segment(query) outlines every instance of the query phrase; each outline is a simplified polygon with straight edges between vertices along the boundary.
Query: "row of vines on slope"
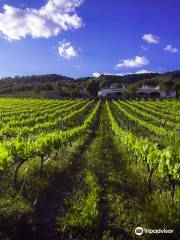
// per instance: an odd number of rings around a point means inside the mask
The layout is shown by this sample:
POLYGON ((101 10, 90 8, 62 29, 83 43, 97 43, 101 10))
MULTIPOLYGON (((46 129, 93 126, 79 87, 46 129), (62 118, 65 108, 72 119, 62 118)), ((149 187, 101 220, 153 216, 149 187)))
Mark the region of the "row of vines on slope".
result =
POLYGON ((153 143, 147 138, 138 137, 134 136, 132 132, 123 130, 118 124, 115 119, 110 109, 108 102, 106 102, 107 106, 108 113, 112 126, 112 128, 116 136, 118 136, 119 140, 127 149, 130 153, 134 155, 139 163, 143 162, 147 165, 147 169, 149 173, 149 178, 148 183, 149 191, 151 188, 151 181, 152 175, 155 170, 158 171, 159 175, 164 178, 164 177, 168 178, 171 186, 172 202, 174 202, 174 198, 175 186, 179 185, 180 177, 180 167, 179 158, 180 154, 178 149, 174 149, 173 146, 169 146, 163 149, 159 149, 157 144, 153 143))

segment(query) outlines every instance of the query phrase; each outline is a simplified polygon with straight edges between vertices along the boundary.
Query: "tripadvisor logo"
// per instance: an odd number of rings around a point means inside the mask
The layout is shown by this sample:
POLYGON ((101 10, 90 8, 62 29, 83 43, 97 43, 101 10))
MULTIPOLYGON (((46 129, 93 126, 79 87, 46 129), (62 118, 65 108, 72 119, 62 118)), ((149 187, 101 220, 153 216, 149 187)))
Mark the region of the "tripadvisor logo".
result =
POLYGON ((135 230, 135 234, 139 236, 141 236, 143 233, 143 228, 141 227, 137 227, 135 230))
POLYGON ((139 236, 141 236, 143 234, 173 234, 174 232, 174 230, 172 229, 157 229, 151 230, 153 229, 148 229, 140 227, 137 227, 135 230, 135 234, 139 236))

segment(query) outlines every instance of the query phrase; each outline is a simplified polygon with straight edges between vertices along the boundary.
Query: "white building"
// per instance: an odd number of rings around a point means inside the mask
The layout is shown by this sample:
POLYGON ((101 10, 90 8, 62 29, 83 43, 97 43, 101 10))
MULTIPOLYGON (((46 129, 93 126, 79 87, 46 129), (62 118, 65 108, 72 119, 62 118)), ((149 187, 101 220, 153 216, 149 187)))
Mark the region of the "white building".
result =
POLYGON ((161 96, 160 91, 160 87, 158 86, 153 86, 143 85, 141 88, 137 89, 136 93, 138 96, 150 98, 151 97, 159 97, 161 96))
POLYGON ((113 97, 117 96, 117 97, 121 95, 123 95, 121 94, 127 91, 127 89, 125 88, 102 88, 98 93, 98 97, 104 97, 113 96, 113 97))
MULTIPOLYGON (((136 94, 142 97, 150 98, 151 97, 162 97, 160 98, 168 97, 172 97, 170 98, 176 97, 176 91, 174 90, 168 92, 168 93, 164 91, 161 91, 159 86, 151 86, 143 85, 141 88, 137 89, 136 94)), ((127 90, 124 86, 123 88, 102 88, 98 93, 98 97, 104 97, 102 98, 111 97, 118 97, 122 96, 123 93, 127 92, 127 90)))
POLYGON ((176 90, 174 90, 170 92, 161 91, 160 93, 160 97, 163 98, 167 97, 168 98, 175 98, 177 95, 176 90))

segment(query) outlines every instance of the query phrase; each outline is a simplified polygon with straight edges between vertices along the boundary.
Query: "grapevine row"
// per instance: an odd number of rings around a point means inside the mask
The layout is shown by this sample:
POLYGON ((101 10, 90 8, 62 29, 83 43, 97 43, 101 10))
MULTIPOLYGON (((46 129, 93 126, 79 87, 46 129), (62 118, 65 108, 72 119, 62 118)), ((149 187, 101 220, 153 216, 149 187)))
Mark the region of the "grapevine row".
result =
POLYGON ((169 146, 163 149, 158 149, 158 144, 150 142, 147 138, 138 137, 134 136, 132 132, 123 130, 118 124, 115 119, 110 109, 108 102, 106 102, 108 114, 112 127, 114 133, 118 138, 120 142, 128 151, 130 153, 136 158, 140 165, 143 161, 146 165, 149 173, 149 189, 153 172, 156 170, 161 178, 167 177, 170 183, 172 192, 172 198, 174 198, 175 185, 179 185, 180 177, 180 167, 179 158, 180 154, 179 150, 174 148, 173 146, 169 146))

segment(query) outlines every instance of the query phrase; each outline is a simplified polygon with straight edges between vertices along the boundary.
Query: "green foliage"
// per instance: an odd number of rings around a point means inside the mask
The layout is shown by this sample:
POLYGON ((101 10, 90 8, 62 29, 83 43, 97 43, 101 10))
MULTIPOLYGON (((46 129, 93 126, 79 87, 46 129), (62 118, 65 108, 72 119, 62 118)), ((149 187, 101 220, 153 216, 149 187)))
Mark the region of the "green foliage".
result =
POLYGON ((97 97, 97 94, 100 87, 99 88, 99 83, 94 79, 92 80, 90 80, 87 84, 87 85, 86 89, 89 94, 95 97, 97 97))
POLYGON ((134 84, 135 85, 130 84, 130 86, 129 84, 127 88, 129 96, 132 97, 136 96, 136 92, 138 87, 134 84))
POLYGON ((168 224, 178 232, 179 224, 178 220, 180 169, 179 137, 178 133, 180 116, 179 111, 179 101, 175 99, 169 100, 148 100, 110 101, 78 100, 16 99, 0 99, 0 220, 0 237, 7 239, 23 239, 22 232, 28 225, 30 230, 35 229, 35 238, 44 231, 48 234, 52 231, 56 231, 57 223, 59 232, 66 239, 131 239, 134 235, 134 228, 137 224, 144 227, 161 228, 168 224), (148 185, 152 184, 152 191, 148 191, 148 185))
MULTIPOLYGON (((109 117, 111 121, 112 127, 112 128, 115 134, 119 137, 122 144, 126 146, 130 152, 131 152, 135 155, 137 159, 141 161, 143 160, 147 161, 148 164, 154 168, 156 168, 162 176, 163 177, 168 177, 169 175, 173 177, 173 179, 180 181, 179 180, 179 165, 175 165, 179 162, 179 148, 177 149, 172 148, 168 147, 162 150, 157 148, 157 144, 155 144, 146 139, 140 138, 138 138, 135 136, 130 132, 125 131, 119 127, 116 121, 113 116, 108 104, 106 101, 109 117)), ((164 129, 160 128, 159 129, 149 123, 143 121, 137 118, 136 120, 141 124, 141 123, 147 125, 150 130, 154 131, 158 134, 164 135, 164 129)), ((128 117, 135 119, 133 115, 129 114, 128 113, 128 117)), ((114 102, 119 108, 120 109, 124 111, 116 102, 114 102)))
POLYGON ((32 212, 32 208, 26 199, 25 199, 18 195, 13 194, 9 196, 0 197, 0 236, 4 236, 3 239, 12 239, 19 234, 21 228, 25 227, 26 222, 27 222, 29 217, 32 212))
POLYGON ((78 194, 73 198, 68 201, 67 200, 67 204, 70 209, 70 210, 63 219, 59 219, 60 229, 62 231, 66 231, 71 228, 87 228, 91 226, 94 222, 99 214, 98 209, 99 196, 100 188, 98 185, 97 180, 94 174, 88 170, 85 174, 85 179, 84 179, 87 190, 87 194, 83 193, 82 192, 78 194))

